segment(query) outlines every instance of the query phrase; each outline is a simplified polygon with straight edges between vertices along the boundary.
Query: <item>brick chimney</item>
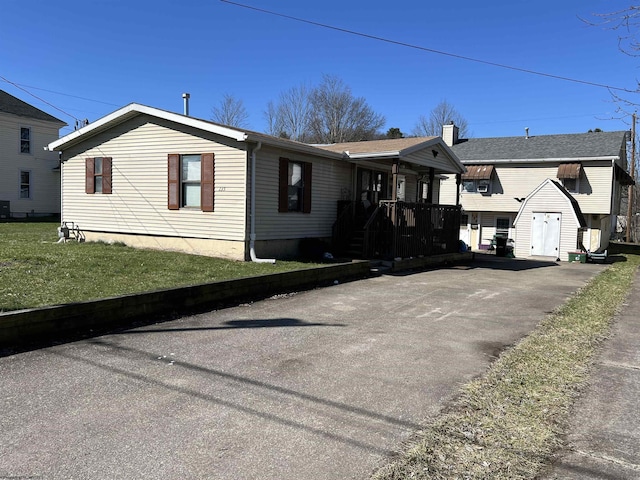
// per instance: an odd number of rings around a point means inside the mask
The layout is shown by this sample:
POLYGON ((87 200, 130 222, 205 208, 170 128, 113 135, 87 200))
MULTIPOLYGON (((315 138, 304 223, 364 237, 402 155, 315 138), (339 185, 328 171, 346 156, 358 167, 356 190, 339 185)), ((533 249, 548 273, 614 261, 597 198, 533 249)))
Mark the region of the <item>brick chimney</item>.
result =
POLYGON ((447 146, 452 146, 458 143, 459 129, 452 120, 449 124, 443 125, 442 132, 442 137, 447 146))

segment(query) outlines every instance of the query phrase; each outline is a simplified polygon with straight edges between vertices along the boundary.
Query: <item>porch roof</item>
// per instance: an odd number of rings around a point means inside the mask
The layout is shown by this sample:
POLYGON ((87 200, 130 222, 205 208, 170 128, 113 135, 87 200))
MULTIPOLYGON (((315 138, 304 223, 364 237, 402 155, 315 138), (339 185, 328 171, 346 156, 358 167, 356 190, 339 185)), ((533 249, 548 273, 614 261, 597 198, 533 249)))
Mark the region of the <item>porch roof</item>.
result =
POLYGON ((433 167, 437 173, 465 173, 465 168, 455 154, 444 142, 441 137, 413 137, 411 138, 389 139, 317 145, 313 146, 335 153, 341 153, 345 159, 352 161, 397 159, 404 162, 423 167, 433 167))

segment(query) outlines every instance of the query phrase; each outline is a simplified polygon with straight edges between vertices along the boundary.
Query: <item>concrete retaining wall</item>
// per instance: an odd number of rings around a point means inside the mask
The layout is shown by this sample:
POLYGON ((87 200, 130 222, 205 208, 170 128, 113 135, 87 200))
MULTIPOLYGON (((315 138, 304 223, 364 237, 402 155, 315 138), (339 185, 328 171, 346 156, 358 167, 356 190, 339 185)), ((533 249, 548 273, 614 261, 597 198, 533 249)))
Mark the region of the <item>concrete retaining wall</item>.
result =
POLYGON ((263 298, 280 293, 305 290, 320 286, 362 278, 370 275, 370 265, 368 261, 355 261, 348 263, 327 265, 317 268, 237 279, 139 294, 134 294, 100 300, 9 312, 0 314, 0 350, 15 351, 24 346, 61 339, 77 338, 106 330, 130 325, 137 320, 165 318, 181 314, 209 309, 215 306, 263 298))

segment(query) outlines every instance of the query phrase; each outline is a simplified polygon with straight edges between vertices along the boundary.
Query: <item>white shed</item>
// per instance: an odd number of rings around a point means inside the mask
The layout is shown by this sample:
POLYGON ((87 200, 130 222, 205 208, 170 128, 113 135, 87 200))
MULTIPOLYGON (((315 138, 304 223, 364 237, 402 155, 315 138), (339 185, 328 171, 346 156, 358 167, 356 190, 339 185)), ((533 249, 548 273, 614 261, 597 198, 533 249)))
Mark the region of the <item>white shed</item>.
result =
POLYGON ((551 257, 568 262, 568 254, 579 249, 582 243, 582 232, 586 227, 586 221, 575 198, 559 183, 548 178, 529 194, 522 203, 514 223, 516 238, 514 253, 517 258, 536 256, 551 257))

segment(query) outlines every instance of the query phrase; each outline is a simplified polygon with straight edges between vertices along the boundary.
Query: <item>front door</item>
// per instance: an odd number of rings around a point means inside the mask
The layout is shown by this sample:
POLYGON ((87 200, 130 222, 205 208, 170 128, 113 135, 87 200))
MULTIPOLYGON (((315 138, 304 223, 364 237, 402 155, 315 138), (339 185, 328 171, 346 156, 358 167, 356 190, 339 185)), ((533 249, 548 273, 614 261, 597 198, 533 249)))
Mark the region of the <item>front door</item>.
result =
POLYGON ((561 213, 553 213, 533 212, 532 217, 531 255, 536 256, 549 256, 559 258, 559 253, 561 218, 561 213))
POLYGON ((367 169, 358 169, 358 195, 359 207, 364 208, 365 211, 372 211, 372 207, 375 208, 380 200, 388 198, 387 185, 388 187, 388 174, 385 172, 367 169))

